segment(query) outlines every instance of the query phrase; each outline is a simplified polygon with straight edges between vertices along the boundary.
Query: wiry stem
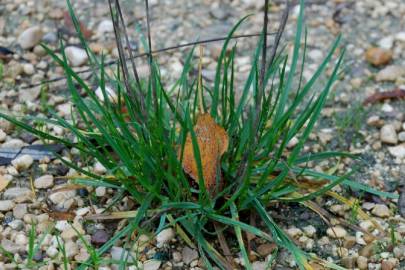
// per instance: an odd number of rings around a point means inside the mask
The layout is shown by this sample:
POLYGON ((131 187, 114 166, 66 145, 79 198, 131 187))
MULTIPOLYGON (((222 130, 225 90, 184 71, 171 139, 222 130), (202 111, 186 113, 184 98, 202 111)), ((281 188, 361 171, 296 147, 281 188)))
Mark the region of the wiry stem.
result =
MULTIPOLYGON (((264 14, 263 27, 263 35, 264 39, 262 52, 261 67, 259 78, 258 92, 256 96, 256 107, 253 124, 252 123, 253 140, 250 147, 248 147, 242 157, 240 165, 236 175, 237 175, 237 181, 241 184, 248 173, 249 154, 254 150, 258 143, 258 129, 260 125, 260 122, 262 110, 262 100, 265 94, 265 77, 266 71, 267 39, 268 17, 268 0, 265 0, 264 14)), ((276 33, 276 36, 274 44, 272 48, 271 56, 268 67, 269 69, 273 63, 282 34, 284 31, 288 16, 289 9, 289 5, 288 0, 286 0, 286 7, 282 16, 279 27, 276 33)))
MULTIPOLYGON (((152 50, 152 54, 156 54, 174 50, 182 48, 189 47, 197 45, 221 41, 225 40, 229 37, 219 37, 217 38, 208 39, 192 42, 186 43, 184 44, 167 47, 153 51, 152 50)), ((64 77, 58 77, 43 81, 39 83, 31 84, 21 87, 21 89, 27 89, 39 86, 39 85, 56 82, 67 78, 63 76, 64 77)), ((252 34, 236 35, 231 37, 230 39, 236 39, 261 36, 260 32, 259 33, 252 34)), ((141 53, 133 56, 133 58, 126 58, 126 60, 134 59, 147 56, 150 54, 148 53, 141 53)), ((110 66, 118 63, 117 59, 104 63, 104 66, 110 66)), ((86 73, 93 69, 85 69, 87 70, 78 71, 77 74, 81 74, 86 73)), ((267 35, 274 35, 277 33, 270 33, 267 35)), ((95 67, 94 69, 99 69, 99 67, 95 67)))
POLYGON ((149 4, 148 0, 145 0, 146 17, 147 25, 148 48, 148 59, 150 74, 150 81, 152 88, 152 93, 154 100, 155 105, 155 109, 157 112, 158 104, 157 95, 156 91, 156 87, 154 77, 155 79, 154 73, 155 71, 153 65, 152 46, 151 36, 150 17, 149 8, 149 4))
MULTIPOLYGON (((118 14, 121 21, 122 27, 126 43, 127 49, 129 53, 129 58, 131 62, 133 73, 138 89, 138 94, 139 98, 138 100, 141 111, 141 112, 145 118, 146 117, 144 101, 144 95, 143 95, 141 86, 140 81, 136 67, 135 61, 129 40, 124 20, 119 2, 119 0, 115 0, 115 3, 118 14)), ((133 91, 129 91, 133 97, 134 95, 133 91)), ((125 59, 124 57, 124 61, 125 63, 125 59)))

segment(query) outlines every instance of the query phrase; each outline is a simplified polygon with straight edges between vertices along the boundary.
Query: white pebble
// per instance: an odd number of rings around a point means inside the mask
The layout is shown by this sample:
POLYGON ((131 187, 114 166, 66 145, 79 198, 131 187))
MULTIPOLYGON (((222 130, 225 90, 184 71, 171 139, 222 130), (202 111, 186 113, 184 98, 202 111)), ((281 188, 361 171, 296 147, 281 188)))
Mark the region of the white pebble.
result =
POLYGON ((104 174, 108 171, 107 170, 100 162, 96 162, 94 165, 94 172, 98 174, 104 174))
POLYGON ((394 126, 390 124, 387 124, 382 127, 380 131, 380 138, 382 142, 390 144, 396 144, 398 143, 398 139, 396 131, 394 126))
POLYGON ((96 196, 98 197, 102 197, 106 195, 106 187, 100 186, 101 187, 97 187, 95 190, 96 196))
POLYGON ((158 233, 156 237, 157 245, 158 249, 159 248, 163 247, 166 243, 170 242, 175 236, 174 232, 172 228, 167 228, 158 233))
POLYGON ((33 160, 32 156, 28 155, 22 155, 11 161, 12 165, 19 171, 27 169, 31 166, 34 160, 33 160))
POLYGON ((347 234, 346 230, 343 228, 339 226, 335 226, 335 227, 328 228, 327 231, 328 236, 332 237, 333 238, 344 238, 347 234))
MULTIPOLYGON (((105 86, 105 93, 108 98, 110 102, 115 104, 118 103, 118 96, 116 92, 111 88, 107 86, 105 86)), ((100 101, 104 102, 105 100, 104 98, 103 91, 100 86, 96 89, 95 93, 97 97, 98 97, 100 101)))
POLYGON ((65 48, 65 52, 66 56, 69 61, 70 64, 74 67, 82 66, 83 65, 87 62, 88 58, 87 54, 85 50, 77 47, 71 46, 65 48))
POLYGON ((22 49, 28 49, 32 48, 39 43, 42 38, 43 34, 43 32, 39 26, 33 26, 23 31, 19 36, 17 40, 22 49))

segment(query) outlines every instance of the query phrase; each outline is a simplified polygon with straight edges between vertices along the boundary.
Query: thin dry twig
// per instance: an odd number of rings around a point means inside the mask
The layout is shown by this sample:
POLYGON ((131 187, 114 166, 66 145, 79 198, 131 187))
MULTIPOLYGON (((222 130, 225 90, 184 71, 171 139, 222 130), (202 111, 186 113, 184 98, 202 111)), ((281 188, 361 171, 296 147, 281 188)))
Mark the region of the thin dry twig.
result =
MULTIPOLYGON (((184 48, 201 44, 214 43, 212 42, 224 41, 228 37, 224 36, 220 37, 191 42, 186 43, 167 47, 153 51, 152 50, 152 54, 157 54, 174 50, 184 48)), ((43 84, 46 84, 55 82, 66 79, 65 75, 37 83, 25 85, 19 89, 27 89, 39 86, 43 84)), ((253 37, 257 37, 261 35, 260 33, 255 33, 253 34, 235 35, 230 38, 232 39, 236 39, 253 37)), ((114 65, 119 62, 116 60, 112 60, 103 64, 105 67, 114 65)), ((133 60, 134 59, 143 57, 148 56, 148 53, 141 53, 133 56, 133 60)), ((85 69, 87 70, 78 71, 77 74, 83 74, 92 71, 92 69, 85 69)), ((266 35, 274 35, 277 33, 269 33, 266 35)), ((126 58, 126 60, 130 60, 130 58, 126 58)), ((99 67, 94 68, 99 70, 99 67)))
POLYGON ((266 66, 267 46, 267 39, 268 19, 268 0, 265 0, 264 13, 263 28, 262 33, 263 31, 263 45, 262 50, 261 67, 259 81, 259 88, 258 93, 256 97, 256 102, 257 110, 260 110, 261 105, 261 101, 264 94, 264 90, 265 86, 264 85, 264 81, 266 70, 266 66))
POLYGON ((158 106, 158 102, 157 97, 155 80, 153 80, 155 74, 154 73, 153 61, 152 50, 151 30, 150 21, 149 3, 148 0, 145 0, 145 8, 146 14, 147 28, 148 48, 148 59, 150 74, 149 73, 150 79, 150 81, 152 89, 152 93, 155 105, 155 110, 157 111, 158 106))
POLYGON ((364 100, 363 105, 373 104, 375 103, 384 101, 390 99, 405 99, 405 90, 403 89, 397 88, 395 89, 390 91, 380 92, 374 94, 370 96, 364 100))
POLYGON ((233 257, 229 247, 226 241, 226 239, 223 233, 223 226, 216 222, 214 222, 214 227, 217 235, 218 241, 222 250, 224 256, 229 264, 228 266, 227 264, 227 269, 240 269, 235 263, 233 260, 233 257))
MULTIPOLYGON (((125 24, 120 7, 118 0, 114 0, 115 13, 113 7, 112 0, 109 0, 109 5, 111 17, 113 24, 116 42, 117 47, 119 56, 119 61, 122 71, 124 83, 126 89, 129 96, 136 106, 140 107, 140 112, 145 116, 143 104, 143 97, 141 91, 141 87, 133 56, 130 47, 129 39, 126 31, 125 24), (126 43, 128 49, 133 70, 135 79, 137 83, 138 89, 138 95, 135 95, 130 83, 130 78, 126 60, 127 59, 121 37, 121 28, 120 24, 122 25, 122 29, 126 43)), ((141 118, 138 117, 137 121, 141 122, 141 118)))
MULTIPOLYGON (((266 71, 266 65, 267 35, 268 13, 268 0, 265 0, 264 15, 264 22, 263 29, 264 41, 262 55, 262 60, 261 73, 259 79, 259 88, 258 93, 256 99, 256 108, 254 121, 252 127, 252 129, 255 133, 259 127, 260 117, 262 110, 261 101, 265 91, 264 78, 266 71)), ((282 34, 284 31, 288 17, 289 9, 289 5, 288 0, 286 0, 286 7, 281 18, 279 27, 276 33, 276 38, 272 48, 271 57, 269 67, 270 68, 272 63, 273 63, 282 34)), ((248 173, 248 169, 247 171, 249 161, 248 159, 250 151, 253 151, 257 144, 258 136, 254 136, 254 140, 249 148, 247 149, 242 157, 240 165, 236 175, 237 175, 237 180, 240 184, 248 173)))

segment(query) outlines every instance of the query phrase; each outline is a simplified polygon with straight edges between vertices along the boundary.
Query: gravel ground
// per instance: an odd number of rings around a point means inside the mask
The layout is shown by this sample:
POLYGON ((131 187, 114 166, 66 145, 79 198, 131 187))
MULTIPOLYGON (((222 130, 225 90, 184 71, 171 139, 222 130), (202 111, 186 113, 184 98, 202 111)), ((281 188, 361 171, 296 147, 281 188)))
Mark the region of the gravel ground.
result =
MULTIPOLYGON (((305 67, 304 76, 307 80, 321 61, 331 43, 338 33, 342 33, 347 52, 344 71, 329 100, 316 130, 312 135, 307 151, 343 150, 362 155, 366 162, 354 178, 358 181, 380 190, 400 194, 405 187, 405 100, 396 99, 364 105, 364 100, 374 94, 399 88, 405 89, 405 2, 401 0, 382 1, 374 0, 307 0, 305 10, 308 29, 308 63, 305 67)), ((28 236, 34 223, 38 238, 45 238, 33 260, 47 263, 38 269, 61 269, 61 250, 56 239, 60 234, 71 262, 70 270, 90 256, 71 225, 45 209, 60 211, 74 210, 73 225, 94 247, 104 244, 125 221, 117 223, 88 223, 83 218, 90 212, 102 212, 114 195, 112 190, 101 187, 94 189, 66 191, 62 189, 66 183, 66 177, 78 174, 57 161, 46 158, 35 160, 29 155, 23 155, 6 165, 0 166, 0 259, 0 269, 27 269, 28 236), (50 232, 46 229, 53 224, 56 228, 50 232)), ((46 88, 31 85, 63 75, 63 71, 57 67, 38 44, 41 40, 56 49, 58 29, 68 44, 66 53, 72 65, 78 71, 87 69, 87 57, 77 45, 79 41, 72 35, 64 17, 66 9, 64 1, 46 0, 2 0, 0 4, 0 46, 12 50, 14 54, 1 50, 3 73, 0 83, 0 109, 15 114, 42 115, 44 102, 50 104, 63 117, 70 118, 70 107, 65 81, 61 80, 52 83, 46 88)), ((333 190, 348 198, 358 199, 357 206, 373 217, 385 232, 380 232, 371 221, 356 219, 353 209, 329 197, 316 200, 333 217, 328 226, 315 214, 297 205, 283 206, 271 211, 276 220, 284 226, 288 234, 305 250, 347 268, 392 270, 405 268, 405 219, 397 201, 364 194, 338 187, 333 190), (399 241, 392 245, 393 238, 399 241)), ((259 13, 264 1, 250 0, 218 1, 155 0, 150 2, 151 8, 153 49, 159 49, 191 41, 225 35, 240 18, 249 13, 254 13, 241 28, 239 34, 256 33, 261 29, 262 19, 259 13)), ((197 251, 190 248, 169 228, 153 239, 145 235, 128 252, 139 252, 139 260, 144 269, 205 269, 197 251)), ((107 60, 116 59, 117 55, 107 1, 73 0, 77 14, 87 30, 91 47, 96 53, 107 52, 107 60)), ((144 51, 139 40, 140 32, 135 30, 138 24, 141 32, 146 28, 143 0, 122 1, 124 13, 129 26, 132 46, 140 53, 144 51)), ((42 143, 33 136, 16 129, 4 120, 0 120, 0 149, 15 148, 42 143)), ((157 55, 164 76, 170 84, 181 72, 186 48, 157 55)), ((250 67, 249 62, 256 38, 238 39, 237 82, 243 82, 250 67)), ((275 245, 255 240, 252 256, 254 270, 264 269, 274 250, 275 245)), ((207 83, 213 80, 215 65, 222 43, 206 44, 203 76, 207 83)), ((285 32, 286 50, 290 50, 298 8, 292 0, 290 16, 285 32)), ((273 265, 275 269, 295 269, 296 265, 287 252, 281 250, 273 265)), ((273 1, 270 14, 270 32, 276 29, 284 1, 273 1)), ((104 257, 118 259, 125 248, 119 241, 104 257)), ((131 210, 134 202, 126 196, 115 210, 131 210)), ((344 173, 354 164, 343 159, 336 168, 337 172, 344 173)), ((65 130, 47 123, 46 129, 53 134, 63 137, 65 130)), ((145 59, 137 59, 140 76, 146 76, 148 71, 145 59)), ((106 169, 96 163, 93 167, 95 173, 104 174, 106 169)), ((71 158, 78 154, 73 150, 65 150, 62 155, 71 158)), ((99 270, 118 269, 116 265, 104 264, 99 270)), ((334 164, 324 163, 315 168, 324 171, 334 164)), ((240 254, 235 254, 235 262, 241 263, 240 254)))

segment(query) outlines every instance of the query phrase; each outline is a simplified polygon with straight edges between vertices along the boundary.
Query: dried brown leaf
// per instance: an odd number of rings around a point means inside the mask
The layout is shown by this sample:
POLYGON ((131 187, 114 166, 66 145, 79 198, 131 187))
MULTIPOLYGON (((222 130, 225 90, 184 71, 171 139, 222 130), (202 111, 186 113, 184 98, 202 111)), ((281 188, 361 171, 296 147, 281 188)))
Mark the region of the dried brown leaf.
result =
MULTIPOLYGON (((208 114, 202 114, 197 117, 197 121, 194 130, 199 148, 205 186, 208 191, 213 191, 217 182, 221 183, 221 179, 217 179, 217 171, 221 168, 219 168, 221 156, 224 154, 228 147, 228 136, 225 130, 215 122, 213 118, 208 114)), ((182 165, 185 172, 198 182, 198 168, 194 153, 191 135, 189 134, 186 139, 184 150, 184 153, 182 165)))

